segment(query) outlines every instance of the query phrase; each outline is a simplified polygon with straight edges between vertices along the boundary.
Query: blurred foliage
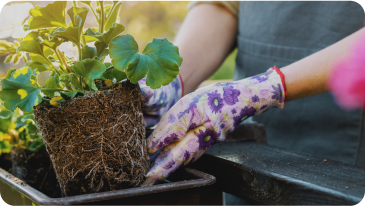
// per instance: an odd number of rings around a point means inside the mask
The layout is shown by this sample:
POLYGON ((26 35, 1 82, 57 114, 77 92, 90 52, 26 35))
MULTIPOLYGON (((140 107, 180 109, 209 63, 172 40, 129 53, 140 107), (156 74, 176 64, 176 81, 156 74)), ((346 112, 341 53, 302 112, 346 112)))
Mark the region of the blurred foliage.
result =
POLYGON ((45 146, 41 135, 37 131, 37 127, 35 121, 33 112, 27 113, 22 112, 19 108, 12 112, 6 109, 0 101, 0 155, 3 153, 9 153, 13 147, 30 150, 31 151, 44 150, 45 146))
MULTIPOLYGON (((144 48, 147 43, 152 41, 153 37, 161 38, 166 37, 169 41, 173 42, 174 38, 178 31, 187 13, 188 13, 187 6, 189 2, 185 1, 127 1, 122 4, 119 15, 121 23, 127 28, 123 34, 130 34, 134 36, 140 48, 144 48)), ((219 70, 209 78, 214 80, 221 79, 232 79, 234 69, 236 52, 233 52, 226 60, 219 70)), ((6 74, 7 70, 11 68, 20 68, 24 66, 24 64, 21 60, 19 64, 15 65, 12 63, 4 63, 6 55, 0 55, 0 78, 3 78, 6 74)), ((85 24, 85 28, 92 27, 97 27, 97 22, 91 11, 89 13, 85 24)), ((48 1, 28 1, 34 5, 44 6, 51 2, 48 1)), ((72 2, 69 0, 67 7, 68 8, 72 7, 72 2)), ((39 77, 40 85, 43 85, 42 81, 42 77, 39 77)), ((15 39, 9 38, 5 39, 12 42, 15 39)), ((111 4, 111 1, 106 1, 106 4, 111 4)), ((15 3, 19 3, 17 2, 10 2, 7 4, 15 3)), ((80 7, 85 5, 78 3, 80 7)), ((48 77, 48 73, 42 76, 48 77)), ((71 19, 66 19, 68 23, 71 19)), ((96 4, 96 2, 92 2, 92 4, 96 4)))

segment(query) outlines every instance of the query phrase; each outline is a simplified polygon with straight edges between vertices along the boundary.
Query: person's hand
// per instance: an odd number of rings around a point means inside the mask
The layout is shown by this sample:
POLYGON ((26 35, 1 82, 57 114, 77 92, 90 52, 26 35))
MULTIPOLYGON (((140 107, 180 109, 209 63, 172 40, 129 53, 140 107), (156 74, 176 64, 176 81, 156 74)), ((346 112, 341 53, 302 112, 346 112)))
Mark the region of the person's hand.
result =
POLYGON ((143 185, 151 185, 166 178, 178 168, 196 160, 209 148, 216 143, 224 141, 226 133, 231 131, 244 120, 251 116, 259 114, 273 107, 284 108, 285 92, 284 77, 278 68, 269 68, 268 72, 252 77, 230 83, 220 83, 201 88, 185 96, 174 105, 165 115, 147 141, 149 155, 161 149, 162 149, 158 155, 153 166, 147 174, 147 178, 143 185))
POLYGON ((146 127, 151 127, 157 124, 165 113, 182 97, 183 93, 183 86, 180 74, 169 84, 161 87, 157 89, 152 89, 146 85, 146 78, 141 79, 138 83, 139 83, 143 97, 144 97, 142 105, 142 109, 145 121, 146 127))

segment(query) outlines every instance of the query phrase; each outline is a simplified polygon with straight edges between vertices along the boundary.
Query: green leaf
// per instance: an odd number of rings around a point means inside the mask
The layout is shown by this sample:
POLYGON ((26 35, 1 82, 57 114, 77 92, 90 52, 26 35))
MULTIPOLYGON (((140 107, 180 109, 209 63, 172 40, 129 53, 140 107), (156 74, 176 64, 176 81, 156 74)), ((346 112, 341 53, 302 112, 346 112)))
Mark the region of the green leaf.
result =
MULTIPOLYGON (((50 71, 51 71, 50 67, 49 67, 48 63, 44 57, 40 55, 34 54, 30 54, 30 57, 32 61, 27 62, 26 66, 31 67, 31 69, 39 72, 50 71)), ((43 53, 47 53, 49 52, 45 52, 43 53)))
POLYGON ((51 98, 55 96, 54 93, 59 91, 62 90, 62 87, 60 83, 59 77, 57 74, 53 76, 50 76, 50 78, 46 80, 45 85, 43 86, 41 91, 48 97, 51 98))
POLYGON ((0 155, 3 151, 3 153, 9 153, 11 151, 12 147, 9 141, 0 141, 0 155))
POLYGON ((31 32, 25 37, 24 37, 23 41, 20 42, 20 47, 18 47, 17 51, 21 51, 26 52, 37 54, 43 56, 43 46, 39 41, 35 41, 37 38, 39 34, 38 32, 31 32))
POLYGON ((67 1, 56 1, 53 3, 49 4, 45 7, 41 7, 37 6, 33 9, 30 10, 29 13, 32 17, 32 18, 29 23, 29 28, 27 28, 31 30, 34 29, 46 28, 51 27, 67 27, 65 15, 65 10, 67 5, 67 1))
POLYGON ((105 66, 101 61, 94 59, 85 59, 74 64, 73 70, 75 73, 76 74, 81 76, 86 80, 88 87, 94 90, 98 90, 94 82, 94 79, 100 78, 105 71, 106 70, 105 66))
POLYGON ((45 149, 45 145, 43 141, 43 138, 39 135, 36 136, 40 136, 34 140, 36 141, 33 141, 29 147, 29 150, 34 151, 43 150, 45 149))
POLYGON ((76 16, 78 15, 82 19, 81 28, 83 28, 85 22, 89 9, 85 7, 77 7, 73 6, 75 7, 71 7, 67 12, 71 19, 72 24, 73 26, 78 25, 77 18, 76 16))
POLYGON ((31 69, 39 72, 50 71, 50 69, 48 65, 45 65, 39 62, 35 62, 29 61, 31 62, 27 62, 26 66, 30 67, 31 69))
POLYGON ((60 93, 63 98, 66 99, 74 98, 77 94, 85 94, 85 91, 83 90, 72 90, 74 91, 66 92, 62 92, 60 93))
POLYGON ((60 81, 66 84, 70 84, 71 83, 77 91, 77 89, 82 89, 82 85, 81 85, 79 80, 77 76, 76 78, 76 75, 72 73, 68 73, 70 74, 62 74, 60 77, 60 81))
POLYGON ((41 38, 41 37, 36 38, 38 39, 41 44, 50 48, 54 50, 56 50, 58 46, 62 44, 64 42, 58 38, 53 38, 49 40, 41 38))
POLYGON ((70 41, 78 45, 80 44, 80 35, 82 31, 82 27, 80 26, 84 23, 83 22, 82 18, 78 15, 76 15, 75 20, 75 24, 73 24, 77 26, 72 27, 62 28, 58 28, 49 35, 52 37, 56 37, 64 39, 68 41, 70 41))
POLYGON ((0 113, 0 119, 7 119, 13 115, 14 113, 14 112, 7 110, 1 110, 0 113))
POLYGON ((97 48, 95 47, 90 47, 87 45, 85 45, 82 49, 82 58, 85 59, 90 58, 90 59, 94 58, 97 54, 97 48))
POLYGON ((97 42, 94 43, 94 44, 96 48, 96 57, 97 55, 99 59, 101 59, 109 54, 109 50, 107 49, 108 45, 104 42, 97 41, 97 42))
POLYGON ((41 102, 42 98, 40 94, 41 89, 37 82, 37 79, 35 71, 32 71, 30 67, 25 67, 18 70, 9 70, 7 77, 1 80, 2 88, 0 92, 0 99, 4 101, 4 106, 9 110, 14 111, 18 106, 22 110, 27 112, 32 110, 33 106, 41 102))
POLYGON ((109 28, 109 30, 108 31, 104 33, 96 32, 95 31, 91 29, 87 29, 84 35, 89 36, 96 38, 101 42, 108 44, 117 36, 122 32, 126 29, 125 28, 123 25, 115 23, 113 23, 113 26, 109 28))
POLYGON ((131 82, 136 83, 145 76, 147 75, 146 82, 147 85, 154 89, 161 87, 161 85, 167 85, 178 75, 180 66, 182 62, 182 57, 179 55, 178 48, 171 43, 165 38, 159 39, 154 38, 152 42, 148 43, 142 54, 138 53, 138 45, 132 36, 127 34, 127 35, 118 36, 110 43, 109 48, 110 57, 112 58, 112 62, 115 68, 122 71, 126 71, 127 76, 131 82))
POLYGON ((126 73, 123 71, 118 70, 114 68, 110 69, 105 72, 104 72, 102 76, 106 79, 114 80, 114 78, 115 78, 117 82, 121 82, 119 81, 126 79, 127 77, 126 73))
POLYGON ((119 22, 118 19, 120 10, 122 3, 121 1, 120 1, 115 4, 114 9, 112 12, 113 13, 109 13, 111 12, 110 10, 106 11, 106 13, 109 18, 105 25, 105 29, 106 31, 113 26, 113 23, 117 23, 119 22))

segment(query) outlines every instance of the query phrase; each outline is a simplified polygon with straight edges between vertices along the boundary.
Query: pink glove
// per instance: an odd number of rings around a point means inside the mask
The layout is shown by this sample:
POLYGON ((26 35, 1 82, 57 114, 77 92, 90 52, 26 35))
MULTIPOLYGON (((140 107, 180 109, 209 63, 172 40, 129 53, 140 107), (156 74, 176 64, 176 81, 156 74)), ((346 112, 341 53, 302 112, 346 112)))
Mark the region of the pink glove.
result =
POLYGON ((152 134, 147 140, 148 148, 148 153, 152 154, 163 148, 158 155, 154 164, 147 175, 147 178, 143 185, 151 185, 166 178, 178 168, 196 160, 209 148, 216 143, 224 141, 226 133, 231 131, 244 120, 251 116, 257 115, 267 110, 272 107, 283 108, 285 99, 285 91, 284 76, 279 69, 274 67, 259 75, 230 83, 220 83, 201 88, 185 96, 172 107, 165 115, 152 134))
POLYGON ((151 127, 157 124, 160 120, 163 115, 183 96, 183 85, 182 80, 180 74, 170 84, 161 87, 157 89, 152 89, 146 85, 146 78, 141 79, 138 83, 139 83, 142 93, 145 98, 142 105, 142 109, 145 121, 146 127, 151 127))

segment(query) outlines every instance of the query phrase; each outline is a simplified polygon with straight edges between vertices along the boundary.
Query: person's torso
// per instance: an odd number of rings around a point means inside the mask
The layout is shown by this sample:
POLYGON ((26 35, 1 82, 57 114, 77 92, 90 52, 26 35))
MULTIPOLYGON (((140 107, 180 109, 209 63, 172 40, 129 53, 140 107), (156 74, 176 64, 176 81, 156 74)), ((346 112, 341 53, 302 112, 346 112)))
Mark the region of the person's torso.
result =
MULTIPOLYGON (((239 29, 237 39, 238 50, 234 80, 241 79, 264 72, 270 67, 275 66, 280 68, 290 64, 318 51, 334 43, 355 32, 364 26, 364 11, 360 5, 354 2, 250 2, 242 1, 239 7, 239 29)), ((365 167, 365 115, 363 111, 344 112, 335 104, 329 92, 288 102, 283 110, 272 109, 261 115, 254 117, 254 120, 265 124, 267 132, 268 144, 292 149, 298 151, 365 167)))

